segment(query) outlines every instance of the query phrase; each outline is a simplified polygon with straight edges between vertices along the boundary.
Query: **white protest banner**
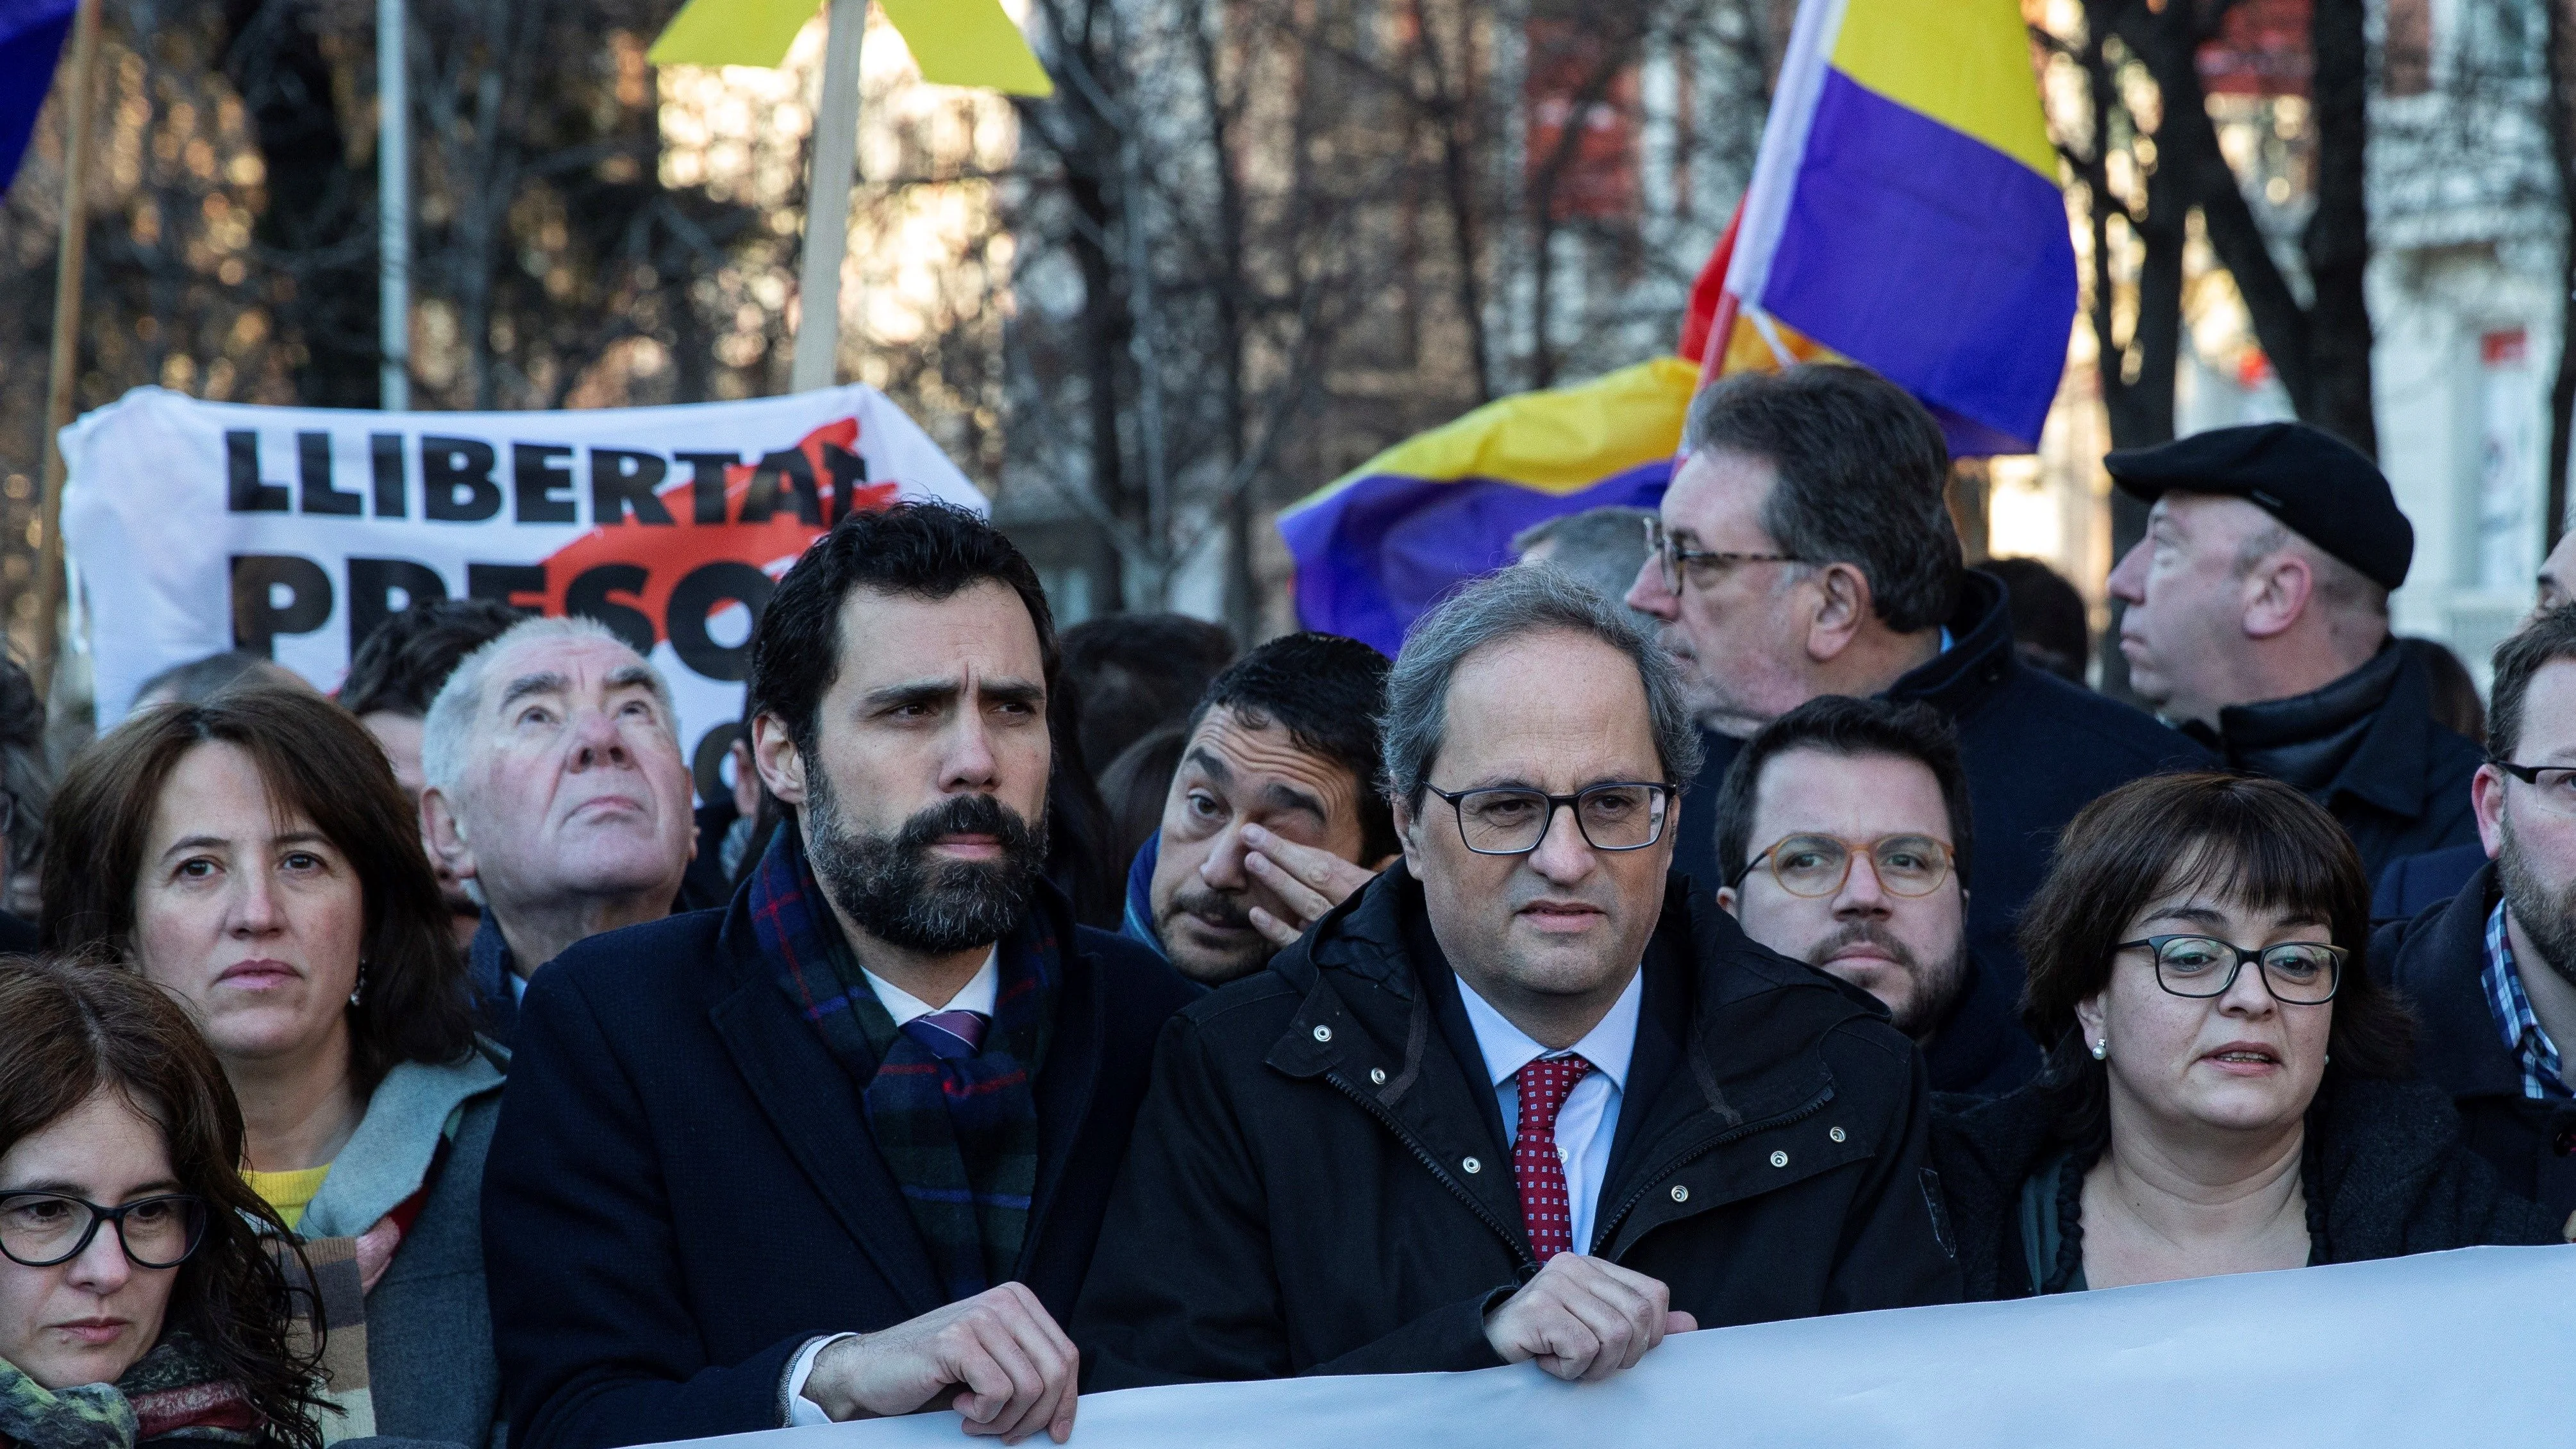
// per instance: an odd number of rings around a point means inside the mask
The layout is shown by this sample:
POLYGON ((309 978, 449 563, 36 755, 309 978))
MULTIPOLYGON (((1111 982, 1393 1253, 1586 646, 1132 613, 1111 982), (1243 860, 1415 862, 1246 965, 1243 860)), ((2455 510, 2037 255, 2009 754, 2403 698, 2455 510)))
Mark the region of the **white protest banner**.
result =
MULTIPOLYGON (((1536 1449, 1780 1449, 1784 1446, 1952 1449, 2080 1444, 2090 1449, 2162 1449, 2198 1443, 2301 1449, 2364 1445, 2566 1446, 2576 1436, 2576 1247, 2489 1248, 2357 1264, 2196 1280, 2011 1302, 1877 1312, 1700 1332, 1668 1339, 1631 1371, 1598 1384, 1565 1385, 1527 1364, 1469 1373, 1180 1386, 1084 1396, 1070 1449, 1536 1449)), ((693 1441, 735 1449, 957 1449, 993 1441, 966 1438, 953 1412, 693 1441)))
POLYGON ((705 793, 740 715, 751 618, 807 543, 848 510, 932 497, 985 512, 984 498, 916 425, 874 388, 854 386, 734 403, 563 412, 393 413, 212 404, 148 386, 78 420, 63 433, 70 473, 62 517, 76 601, 88 630, 101 728, 121 719, 139 685, 158 669, 234 647, 268 655, 328 691, 340 683, 355 640, 418 597, 484 596, 533 612, 595 616, 649 655, 673 683, 687 752, 705 793))

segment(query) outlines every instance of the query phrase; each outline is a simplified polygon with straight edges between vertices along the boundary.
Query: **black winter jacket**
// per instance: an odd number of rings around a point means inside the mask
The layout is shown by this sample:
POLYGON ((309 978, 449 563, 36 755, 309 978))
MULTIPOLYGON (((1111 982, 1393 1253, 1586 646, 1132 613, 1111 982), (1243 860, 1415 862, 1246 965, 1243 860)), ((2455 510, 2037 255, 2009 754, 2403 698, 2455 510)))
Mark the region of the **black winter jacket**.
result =
MULTIPOLYGON (((2557 1220, 2500 1187, 2491 1168, 2461 1143, 2459 1125, 2440 1089, 2418 1078, 2399 1081, 2351 1076, 2331 1067, 2307 1120, 2315 1141, 2306 1189, 2325 1201, 2322 1262, 2353 1262, 2471 1246, 2561 1243, 2557 1220)), ((2045 1087, 2034 1083, 2000 1100, 1977 1103, 1945 1098, 1934 1113, 1933 1150, 1957 1236, 1966 1297, 1971 1301, 2031 1297, 2018 1205, 2025 1182, 2065 1146, 2052 1132, 2053 1108, 2045 1087)))
MULTIPOLYGON (((695 912, 586 938, 531 979, 509 1084, 484 1175, 485 1262, 512 1449, 654 1444, 780 1427, 785 1369, 812 1335, 878 1331, 943 1306, 944 1294, 894 1178, 875 1144, 857 1083, 787 996, 756 940, 745 889, 726 911, 695 912)), ((1063 898, 1043 888, 1039 900, 1065 950, 1053 1039, 1032 1086, 1038 1121, 1038 1176, 1018 1278, 1060 1323, 1071 1311, 1089 1262, 1161 1025, 1197 989, 1133 942, 1074 926, 1063 898)))
MULTIPOLYGON (((2223 708, 2215 739, 2228 768, 2282 779, 2301 789, 2344 825, 2374 882, 2399 859, 2475 843, 2478 839, 2469 785, 2484 757, 2482 749, 2433 720, 2431 675, 2420 659, 2391 642, 2373 660, 2308 695, 2223 708)), ((2210 732, 2195 724, 2187 728, 2205 739, 2210 732)))
MULTIPOLYGON (((1924 1051, 1933 1090, 1991 1096, 2010 1090, 2038 1071, 2040 1050, 2019 1025, 2017 1006, 2025 971, 2013 934, 2020 911, 2043 879, 2058 833, 2084 805, 2124 783, 2163 770, 2213 767, 2214 757, 2190 738, 2131 707, 2021 662, 2016 652, 2004 586, 1990 575, 1970 572, 1951 621, 1952 648, 1900 678, 1882 698, 1929 704, 1956 726, 1968 783, 1975 837, 1967 929, 1974 960, 1967 991, 1924 1051)), ((1684 799, 1674 866, 1705 892, 1720 887, 1715 841, 1717 788, 1744 742, 1703 732, 1707 764, 1684 799)))
POLYGON ((2481 868, 2453 900, 2429 908, 2410 921, 2385 925, 2374 935, 2369 959, 2373 975, 2408 998, 2419 1020, 2417 1063, 2423 1074, 2450 1094, 2469 1145, 2494 1166, 2505 1189, 2537 1201, 2562 1218, 2576 1211, 2576 1108, 2525 1098, 2518 1058, 2503 1042, 2483 989, 2486 924, 2499 896, 2495 867, 2481 868))
MULTIPOLYGON (((1534 1273, 1497 1103, 1452 973, 1425 919, 1421 886, 1398 863, 1255 975, 1182 1010, 1163 1032, 1151 1088, 1074 1323, 1089 1388, 1323 1374, 1475 1369, 1499 1362, 1483 1331, 1484 1314, 1534 1273)), ((1674 879, 1648 952, 1639 1033, 1588 1251, 1667 1283, 1673 1305, 1706 1327, 1955 1300, 1958 1287, 1928 1165, 1919 1057, 1866 995, 1752 944, 1724 913, 1674 879)))

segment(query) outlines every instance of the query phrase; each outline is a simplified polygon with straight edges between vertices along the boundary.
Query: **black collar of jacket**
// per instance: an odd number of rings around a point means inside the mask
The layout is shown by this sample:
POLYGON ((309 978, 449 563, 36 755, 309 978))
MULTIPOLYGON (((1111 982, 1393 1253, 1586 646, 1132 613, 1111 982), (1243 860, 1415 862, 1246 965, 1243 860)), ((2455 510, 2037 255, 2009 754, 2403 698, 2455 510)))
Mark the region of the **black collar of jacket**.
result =
MULTIPOLYGON (((2407 820, 2424 814, 2433 780, 2431 765, 2431 682, 2423 665, 2392 639, 2369 662, 2315 691, 2291 698, 2227 707, 2221 711, 2217 743, 2228 765, 2283 779, 2331 806, 2353 798, 2407 820)), ((2207 730, 2194 734, 2207 743, 2207 730)))
POLYGON ((1955 719, 1964 717, 2009 683, 2015 672, 2022 668, 2015 646, 2004 584, 1991 575, 1971 570, 1963 575, 1959 602, 1947 624, 1952 647, 1900 677, 1881 697, 1894 701, 1922 701, 1955 719))
MULTIPOLYGON (((859 1087, 782 990, 751 923, 748 886, 736 891, 719 932, 717 952, 706 977, 708 1018, 756 1099, 813 1185, 914 1315, 930 1312, 946 1302, 920 1238, 906 1223, 889 1232, 886 1205, 902 1203, 901 1191, 874 1144, 859 1087)), ((1020 1270, 1026 1275, 1097 1083, 1105 1024, 1104 984, 1080 947, 1069 902, 1051 883, 1040 878, 1032 910, 1042 914, 1059 947, 1062 970, 1055 1031, 1044 1066, 1031 1081, 1039 1128, 1038 1172, 1020 1270)))
MULTIPOLYGON (((1638 1035, 1596 1223, 1596 1237, 1613 1255, 1645 1230, 1621 1219, 1646 1185, 1733 1137, 1824 1108, 1836 1086, 1819 1046, 1827 1032, 1849 1021, 1887 1019, 1884 1009, 1867 993, 1754 944, 1729 917, 1677 876, 1669 878, 1660 917, 1645 956, 1646 985, 1638 1035)), ((1299 994, 1301 1005, 1265 1055, 1266 1066, 1292 1078, 1331 1080, 1408 1144, 1507 1237, 1518 1241, 1520 1217, 1490 1078, 1457 1002, 1454 974, 1428 927, 1421 886, 1400 860, 1272 961, 1269 968, 1299 994), (1451 1171, 1471 1156, 1499 1170, 1451 1171)), ((1851 1133, 1840 1149, 1854 1159, 1879 1147, 1851 1133)), ((1695 1211, 1730 1199, 1709 1193, 1695 1211)), ((1760 1188, 1780 1185, 1776 1172, 1760 1188)))
POLYGON ((2487 924, 2500 895, 2496 865, 2490 860, 2452 900, 2430 907, 2413 921, 2382 929, 2387 944, 2374 951, 2391 985, 2411 1003, 2419 1026, 2417 1053, 2457 1097, 2495 1096, 2519 1099, 2523 1096, 2520 1066, 2513 1051, 2502 1044, 2484 986, 2487 924))
MULTIPOLYGON (((2497 1220, 2512 1219, 2503 1232, 2465 1220, 2487 1204, 2445 1201, 2425 1187, 2452 1165, 2461 1143, 2459 1123, 2441 1089, 2419 1078, 2364 1078, 2329 1065, 2307 1115, 2307 1188, 2324 1203, 2324 1262, 2346 1262, 2419 1250, 2406 1247, 2409 1228, 2430 1233, 2445 1247, 2480 1241, 2551 1241, 2537 1216, 2524 1223, 2507 1203, 2497 1220), (2449 1211, 2464 1220, 2446 1224, 2429 1220, 2449 1211)), ((1947 1097, 1937 1100, 1933 1130, 1938 1165, 1961 1242, 1961 1270, 1970 1300, 2029 1296, 2018 1224, 2018 1201, 2027 1180, 2069 1143, 2057 1130, 2055 1093, 2037 1080, 1999 1099, 1974 1103, 1947 1097)))

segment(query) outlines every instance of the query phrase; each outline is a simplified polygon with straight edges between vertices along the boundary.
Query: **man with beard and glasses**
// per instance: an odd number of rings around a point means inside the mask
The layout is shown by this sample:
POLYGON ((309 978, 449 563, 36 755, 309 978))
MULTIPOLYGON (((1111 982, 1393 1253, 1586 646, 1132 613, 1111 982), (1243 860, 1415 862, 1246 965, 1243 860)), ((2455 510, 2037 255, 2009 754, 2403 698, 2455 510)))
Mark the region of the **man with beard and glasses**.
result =
POLYGON ((2455 897, 2377 932, 2371 947, 2372 971, 2412 1001, 2419 1021, 2418 1068, 2452 1094, 2471 1145, 2495 1165, 2506 1189, 2562 1214, 2576 1214, 2576 606, 2561 606, 2538 615, 2496 649, 2486 759, 2471 783, 2479 833, 2490 860, 2455 897))
POLYGON ((1155 948, 1191 979, 1213 985, 1250 975, 1373 877, 1397 852, 1389 808, 1375 782, 1380 741, 1376 719, 1390 662, 1366 643, 1329 634, 1300 633, 1267 642, 1230 666, 1212 682, 1192 716, 1159 831, 1139 852, 1129 876, 1124 933, 1155 948))
POLYGON ((2001 1051, 1931 1053, 1928 1047, 1953 1026, 1970 969, 1966 927, 1972 832, 1967 785, 1954 732, 1934 710, 1922 705, 1826 695, 1784 714, 1749 740, 1728 769, 1717 802, 1717 854, 1724 881, 1715 898, 1753 940, 1866 990, 1886 1008, 1894 1026, 1924 1048, 1932 1091, 1997 1095, 2015 1084, 2001 1051))
POLYGON ((515 1447, 631 1445, 954 1407, 971 1435, 1067 1438, 1074 1421, 1078 1355, 1060 1328, 1089 1264, 1161 1025, 1197 989, 1135 943, 1079 927, 1043 874, 1054 629, 1035 571, 999 532, 946 505, 910 504, 844 517, 783 579, 754 629, 749 685, 754 765, 788 817, 729 905, 583 942, 543 973, 527 995, 512 1083, 486 1176, 485 1221, 495 1334, 515 1447))

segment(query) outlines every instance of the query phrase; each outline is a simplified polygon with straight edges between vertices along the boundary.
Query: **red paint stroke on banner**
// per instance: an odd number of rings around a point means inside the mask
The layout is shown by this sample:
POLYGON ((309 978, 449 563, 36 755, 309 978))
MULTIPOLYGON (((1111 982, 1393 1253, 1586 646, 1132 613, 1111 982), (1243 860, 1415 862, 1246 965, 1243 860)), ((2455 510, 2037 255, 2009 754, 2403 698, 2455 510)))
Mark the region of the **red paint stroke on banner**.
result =
MULTIPOLYGON (((712 563, 740 562, 778 579, 831 523, 849 512, 882 510, 898 501, 900 483, 864 479, 864 465, 857 462, 858 422, 854 416, 819 426, 788 451, 800 456, 815 493, 809 504, 780 452, 724 469, 723 522, 698 522, 695 478, 685 474, 653 491, 672 518, 670 524, 646 523, 632 516, 597 525, 543 560, 547 573, 542 605, 547 615, 564 615, 571 592, 593 570, 611 566, 628 572, 605 581, 605 602, 639 610, 654 626, 659 641, 673 589, 693 571, 712 563), (747 504, 767 515, 743 522, 747 504), (754 503, 755 483, 763 497, 754 503)), ((533 603, 540 597, 532 592, 513 601, 533 603)))

